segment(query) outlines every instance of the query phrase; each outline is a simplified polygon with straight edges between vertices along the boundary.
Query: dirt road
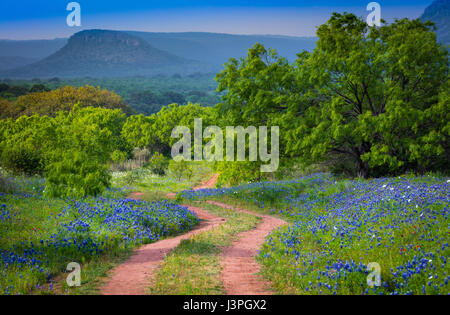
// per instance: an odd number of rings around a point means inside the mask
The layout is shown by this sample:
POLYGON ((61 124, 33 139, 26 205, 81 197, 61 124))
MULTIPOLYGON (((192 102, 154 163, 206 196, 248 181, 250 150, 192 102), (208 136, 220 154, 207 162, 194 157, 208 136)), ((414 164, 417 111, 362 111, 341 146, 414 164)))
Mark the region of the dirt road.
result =
MULTIPOLYGON (((270 283, 263 280, 259 273, 260 267, 255 258, 267 235, 275 229, 287 223, 271 216, 261 215, 214 201, 207 201, 212 205, 258 216, 262 218, 262 222, 254 229, 238 234, 238 240, 228 247, 223 249, 221 256, 221 264, 222 268, 221 279, 224 284, 227 295, 264 295, 271 294, 270 283)), ((110 277, 101 290, 101 294, 110 295, 136 295, 145 294, 147 287, 167 254, 179 245, 181 241, 189 238, 199 233, 215 228, 224 223, 225 219, 213 215, 204 210, 194 207, 189 207, 202 221, 200 226, 186 234, 143 246, 137 250, 129 260, 113 269, 110 277)), ((206 182, 199 186, 194 188, 195 190, 215 187, 219 175, 216 174, 206 182)), ((129 198, 139 199, 143 194, 134 192, 129 198)), ((168 198, 174 198, 174 194, 169 194, 168 198)))

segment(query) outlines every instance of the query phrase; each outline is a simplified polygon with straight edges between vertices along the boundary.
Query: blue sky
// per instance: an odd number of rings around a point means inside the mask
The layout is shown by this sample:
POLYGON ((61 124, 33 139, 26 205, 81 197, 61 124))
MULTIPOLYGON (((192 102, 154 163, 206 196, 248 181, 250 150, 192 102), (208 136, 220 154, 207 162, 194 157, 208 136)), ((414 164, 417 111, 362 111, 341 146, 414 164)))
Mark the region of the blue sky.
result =
MULTIPOLYGON (((360 16, 367 16, 366 7, 370 0, 342 0, 338 1, 318 0, 276 0, 170 0, 125 1, 121 0, 77 0, 81 6, 82 20, 82 27, 67 27, 66 18, 69 12, 65 9, 70 0, 47 0, 43 1, 29 0, 1 0, 0 5, 0 39, 31 39, 65 37, 84 29, 96 28, 122 30, 135 30, 159 32, 174 32, 197 31, 242 34, 272 34, 302 36, 314 36, 316 26, 325 22, 331 13, 347 11, 355 13, 360 16)), ((379 0, 383 18, 389 21, 395 18, 417 18, 433 0, 411 0, 407 1, 379 0)))

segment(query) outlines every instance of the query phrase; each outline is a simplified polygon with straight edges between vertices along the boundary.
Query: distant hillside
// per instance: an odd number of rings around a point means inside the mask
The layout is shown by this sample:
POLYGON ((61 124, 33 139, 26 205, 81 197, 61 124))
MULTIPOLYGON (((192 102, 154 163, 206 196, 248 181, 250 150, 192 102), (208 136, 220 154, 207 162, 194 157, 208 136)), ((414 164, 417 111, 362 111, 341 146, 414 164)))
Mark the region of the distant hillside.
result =
POLYGON ((46 40, 0 40, 0 56, 11 56, 27 58, 38 60, 45 58, 54 53, 60 49, 67 44, 67 38, 62 39, 46 40))
POLYGON ((422 21, 426 21, 429 20, 435 23, 437 28, 437 37, 440 42, 446 45, 450 45, 450 0, 435 0, 430 6, 425 9, 424 13, 421 18, 422 21))
POLYGON ((152 45, 162 50, 169 51, 175 55, 190 59, 202 61, 221 67, 229 58, 237 58, 246 56, 248 49, 256 43, 261 43, 267 48, 272 48, 277 50, 278 54, 292 61, 296 60, 296 55, 304 50, 312 51, 315 46, 316 38, 267 35, 237 35, 210 33, 193 32, 189 33, 160 33, 138 32, 126 32, 128 33, 143 38, 152 45))
POLYGON ((172 72, 184 68, 194 67, 193 63, 187 60, 155 48, 142 39, 123 32, 96 30, 78 32, 70 38, 65 46, 55 53, 41 61, 21 68, 4 72, 2 76, 15 78, 32 77, 82 77, 86 76, 101 77, 106 77, 144 75, 172 72))
POLYGON ((296 54, 304 50, 314 50, 316 38, 304 38, 284 36, 265 35, 238 35, 207 33, 167 33, 125 32, 90 30, 77 33, 69 39, 59 39, 52 41, 10 41, 0 40, 0 55, 17 56, 38 59, 47 58, 33 65, 12 71, 5 72, 0 67, 0 77, 23 78, 41 77, 45 78, 59 76, 63 77, 90 76, 94 77, 105 76, 125 76, 181 73, 186 74, 198 72, 205 73, 219 71, 227 60, 232 57, 237 58, 245 56, 249 48, 258 42, 268 47, 276 49, 280 55, 292 61, 296 59, 296 54))
POLYGON ((18 56, 0 56, 0 71, 8 70, 21 67, 32 63, 37 61, 37 59, 18 56))

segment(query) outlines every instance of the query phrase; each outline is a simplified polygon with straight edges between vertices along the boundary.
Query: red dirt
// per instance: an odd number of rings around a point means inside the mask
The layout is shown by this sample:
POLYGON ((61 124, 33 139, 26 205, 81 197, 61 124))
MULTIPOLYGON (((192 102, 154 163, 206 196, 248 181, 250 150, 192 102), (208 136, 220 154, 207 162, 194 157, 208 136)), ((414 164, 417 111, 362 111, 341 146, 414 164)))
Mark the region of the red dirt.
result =
POLYGON ((207 181, 198 186, 193 188, 193 190, 208 189, 214 188, 217 182, 219 175, 220 174, 215 174, 207 181))
POLYGON ((167 193, 166 197, 167 195, 167 199, 168 198, 172 200, 175 200, 176 196, 176 193, 167 193))
POLYGON ((189 238, 194 235, 217 227, 221 224, 225 222, 225 219, 214 216, 201 209, 193 207, 188 207, 191 211, 195 212, 200 219, 204 220, 197 228, 183 235, 168 239, 165 239, 151 244, 145 245, 136 250, 135 254, 122 264, 112 270, 112 276, 107 280, 100 293, 104 295, 141 295, 146 293, 146 289, 155 273, 167 254, 172 250, 179 245, 181 241, 189 238))
POLYGON ((222 267, 221 280, 223 281, 227 295, 270 295, 274 292, 270 292, 270 283, 266 281, 258 274, 260 271, 260 265, 256 262, 255 258, 258 254, 258 250, 263 244, 267 235, 273 230, 286 224, 285 221, 270 216, 262 215, 232 207, 232 206, 217 202, 212 201, 208 201, 209 204, 215 205, 224 208, 232 209, 239 212, 252 214, 262 218, 262 221, 255 229, 238 234, 239 239, 232 244, 232 246, 225 248, 222 253, 221 262, 222 267))
MULTIPOLYGON (((221 264, 222 268, 221 279, 224 284, 227 295, 271 295, 270 284, 259 275, 260 267, 255 258, 267 235, 273 230, 286 224, 285 221, 269 216, 256 214, 245 210, 237 209, 229 205, 212 201, 207 201, 210 204, 233 210, 258 216, 263 220, 255 229, 238 234, 239 240, 235 241, 231 246, 224 248, 221 257, 221 264)), ((129 260, 112 270, 112 276, 101 290, 102 295, 134 295, 145 294, 145 290, 166 255, 172 250, 179 245, 181 241, 201 232, 216 228, 227 220, 214 216, 199 208, 189 207, 190 210, 195 212, 199 218, 203 220, 199 227, 188 233, 174 238, 159 241, 155 243, 142 246, 129 260)), ((194 188, 194 190, 209 188, 214 188, 217 181, 218 173, 206 182, 199 186, 194 188)), ((143 193, 133 193, 130 198, 139 199, 143 193)), ((167 194, 170 199, 174 198, 176 194, 167 194)))
MULTIPOLYGON (((193 190, 198 190, 203 189, 214 188, 217 182, 219 175, 220 174, 215 174, 208 180, 200 185, 193 188, 193 190)), ((167 198, 174 200, 176 197, 176 193, 167 193, 167 198)))

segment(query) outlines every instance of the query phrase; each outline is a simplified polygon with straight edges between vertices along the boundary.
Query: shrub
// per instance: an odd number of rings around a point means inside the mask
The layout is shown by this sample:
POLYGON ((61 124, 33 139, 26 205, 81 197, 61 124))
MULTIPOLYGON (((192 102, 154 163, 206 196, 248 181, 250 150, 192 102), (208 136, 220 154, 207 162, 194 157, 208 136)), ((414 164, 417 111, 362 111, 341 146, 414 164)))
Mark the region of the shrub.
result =
POLYGON ((13 146, 4 148, 1 158, 2 158, 2 163, 4 167, 12 172, 17 175, 34 175, 42 173, 42 159, 39 152, 28 148, 24 146, 13 146))
POLYGON ((218 162, 216 165, 216 169, 220 174, 218 181, 218 185, 221 186, 231 185, 233 186, 238 185, 242 183, 246 183, 259 180, 261 179, 260 166, 260 162, 254 162, 245 161, 241 162, 218 162))
POLYGON ((47 183, 45 191, 45 195, 51 197, 72 197, 79 198, 89 196, 97 196, 110 186, 111 177, 106 166, 98 161, 89 157, 85 152, 70 151, 63 154, 60 160, 49 164, 46 175, 47 183))
POLYGON ((124 181, 126 185, 130 186, 139 181, 143 176, 143 174, 141 170, 137 169, 135 169, 127 171, 124 177, 124 181))
POLYGON ((190 180, 193 174, 192 168, 190 167, 186 161, 182 160, 178 162, 171 160, 169 163, 169 171, 172 175, 176 177, 179 182, 183 177, 184 177, 190 180))
POLYGON ((169 163, 167 159, 161 154, 157 152, 152 156, 152 157, 148 163, 147 166, 150 170, 153 173, 157 175, 164 176, 167 170, 169 163))

